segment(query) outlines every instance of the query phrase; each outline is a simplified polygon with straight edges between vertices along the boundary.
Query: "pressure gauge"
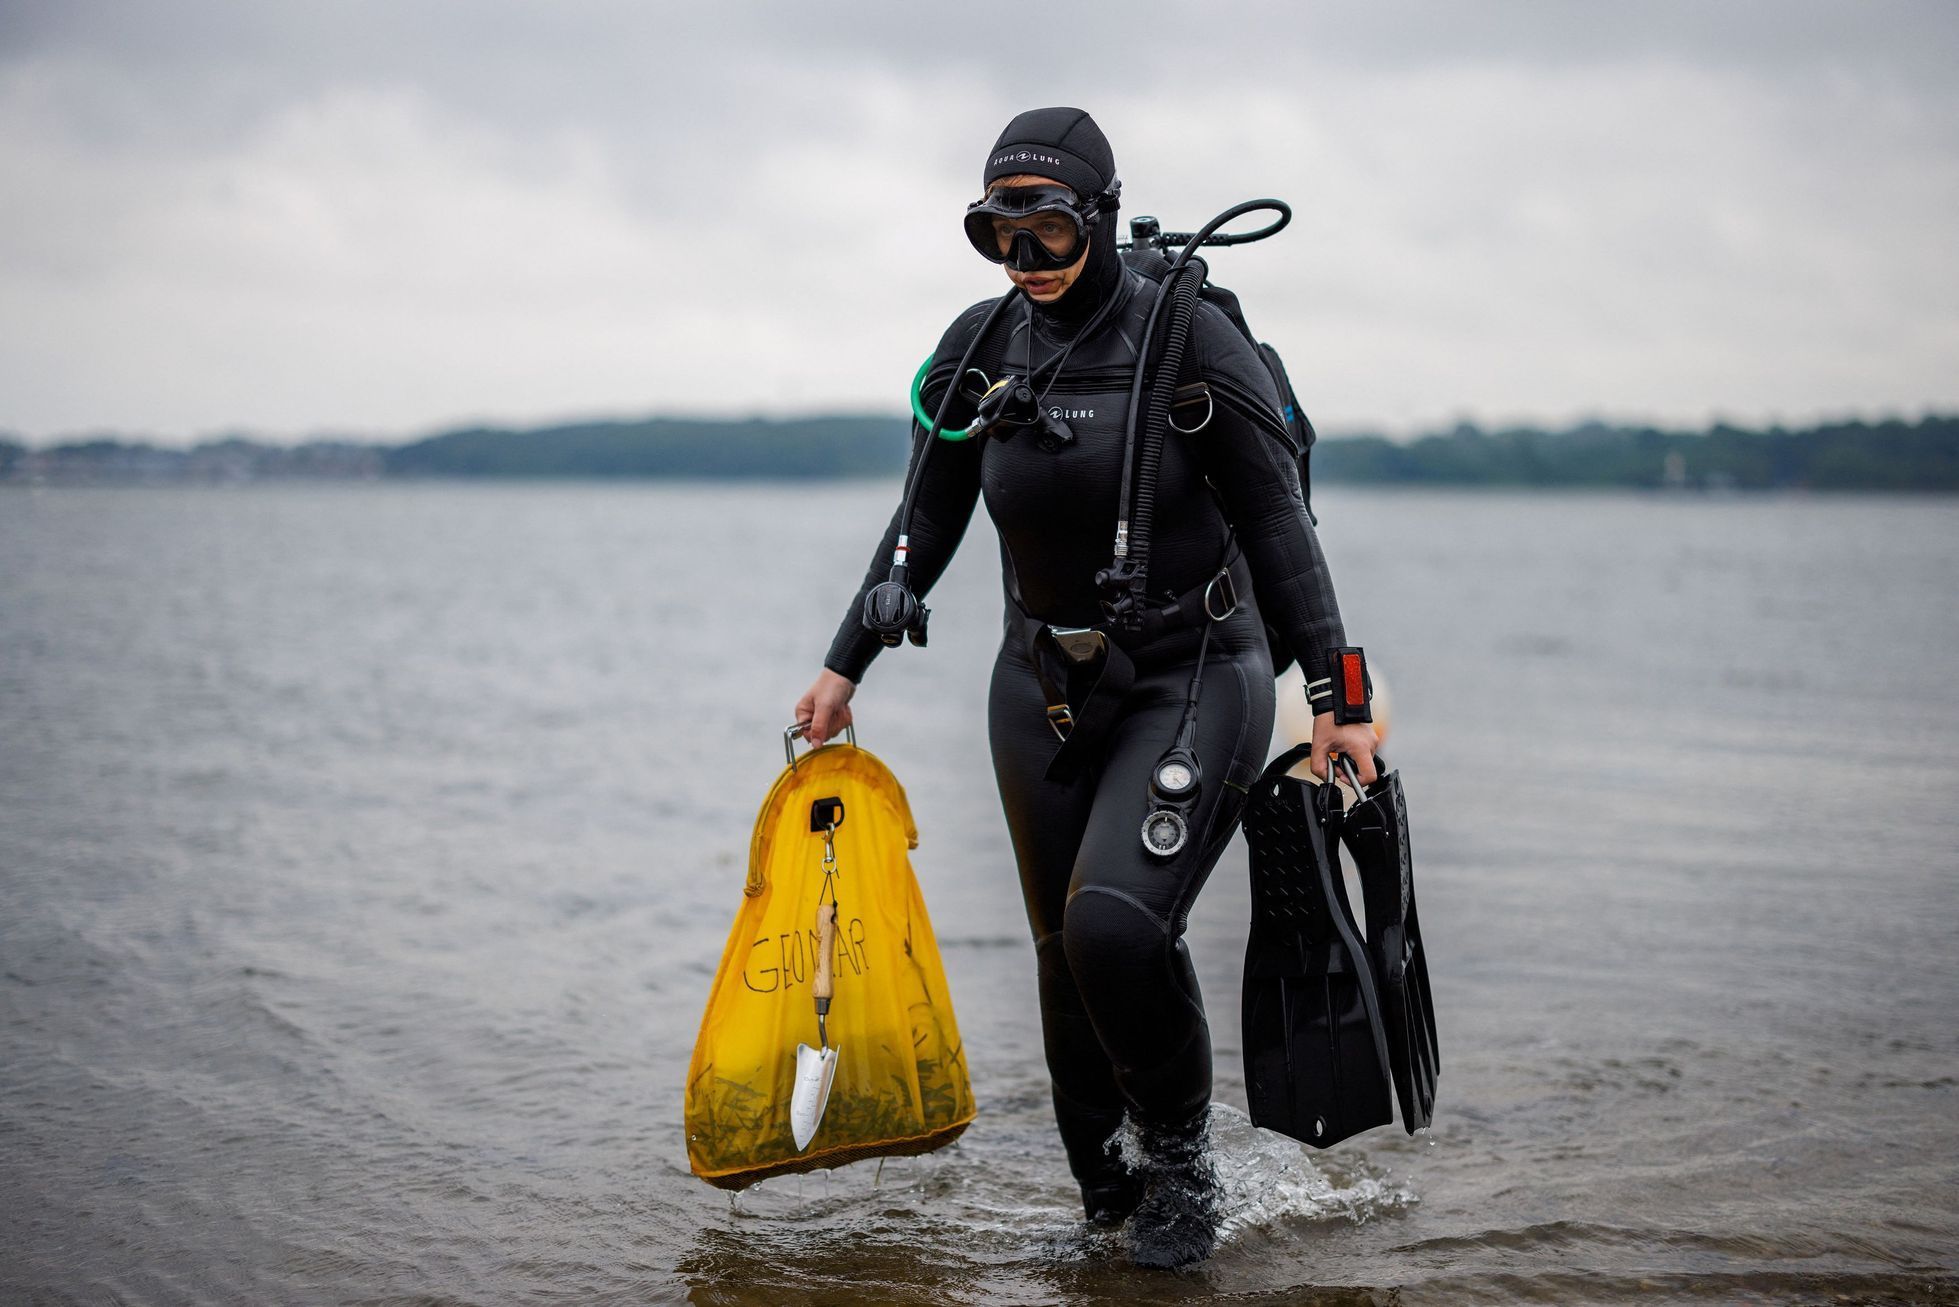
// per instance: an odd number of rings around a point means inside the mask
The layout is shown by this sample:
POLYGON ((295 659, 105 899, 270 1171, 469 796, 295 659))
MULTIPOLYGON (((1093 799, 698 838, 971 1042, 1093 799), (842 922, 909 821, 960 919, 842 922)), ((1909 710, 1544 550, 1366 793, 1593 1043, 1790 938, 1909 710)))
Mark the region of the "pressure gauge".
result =
POLYGON ((1197 780, 1193 767, 1184 759, 1174 756, 1161 760, 1154 774, 1154 786, 1158 794, 1166 798, 1180 797, 1192 789, 1197 780))
POLYGON ((1201 767, 1194 752, 1187 745, 1179 744, 1164 753, 1156 762, 1150 774, 1149 789, 1158 806, 1188 808, 1198 793, 1201 777, 1201 767))
POLYGON ((1187 825, 1182 815, 1173 809, 1161 808, 1153 811, 1146 817, 1141 829, 1141 836, 1146 851, 1156 856, 1166 858, 1174 855, 1184 846, 1188 835, 1187 825))

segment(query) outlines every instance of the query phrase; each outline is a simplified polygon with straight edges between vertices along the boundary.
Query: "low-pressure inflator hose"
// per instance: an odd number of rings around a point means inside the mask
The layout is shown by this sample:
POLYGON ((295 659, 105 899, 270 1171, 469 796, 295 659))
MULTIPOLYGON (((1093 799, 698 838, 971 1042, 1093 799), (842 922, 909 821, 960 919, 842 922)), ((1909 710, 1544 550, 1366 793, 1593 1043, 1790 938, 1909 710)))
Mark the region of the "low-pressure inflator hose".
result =
POLYGON ((1183 243, 1183 249, 1167 271, 1147 323, 1130 396, 1128 449, 1125 456, 1113 564, 1098 575, 1112 619, 1138 621, 1146 601, 1148 561, 1156 482, 1169 409, 1204 276, 1201 262, 1195 272, 1188 266, 1197 249, 1206 244, 1226 245, 1263 239, 1288 225, 1291 207, 1276 199, 1257 199, 1229 207, 1195 233, 1156 237, 1159 244, 1183 243), (1148 359, 1167 298, 1171 307, 1170 333, 1162 363, 1151 378, 1150 402, 1140 452, 1136 435, 1148 359), (1263 210, 1278 212, 1278 220, 1254 232, 1217 237, 1217 229, 1243 214, 1263 210))
POLYGON ((1146 583, 1157 481, 1169 417, 1169 411, 1195 315, 1202 273, 1181 263, 1170 274, 1175 282, 1165 290, 1170 298, 1164 353, 1152 379, 1136 473, 1136 500, 1131 523, 1130 554, 1137 571, 1131 586, 1139 591, 1146 583))

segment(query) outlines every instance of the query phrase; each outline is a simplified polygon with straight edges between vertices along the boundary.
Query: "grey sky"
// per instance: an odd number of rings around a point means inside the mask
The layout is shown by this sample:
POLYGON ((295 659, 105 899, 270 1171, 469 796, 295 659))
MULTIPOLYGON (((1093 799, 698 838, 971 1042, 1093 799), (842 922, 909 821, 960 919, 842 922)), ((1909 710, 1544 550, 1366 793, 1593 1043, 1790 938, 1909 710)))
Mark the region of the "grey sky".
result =
POLYGON ((169 4, 0 1, 0 426, 37 440, 105 428, 183 439, 240 427, 286 438, 326 431, 390 437, 477 417, 516 421, 653 412, 896 411, 913 370, 953 314, 1002 282, 964 246, 957 222, 989 143, 1013 111, 1045 102, 1088 107, 1114 140, 1129 208, 1185 227, 1253 194, 1290 199, 1300 217, 1279 240, 1214 257, 1324 428, 1410 430, 1452 419, 1785 419, 1959 408, 1959 78, 1959 6, 1945 3, 1295 4, 1002 7, 479 0, 176 0, 169 4))

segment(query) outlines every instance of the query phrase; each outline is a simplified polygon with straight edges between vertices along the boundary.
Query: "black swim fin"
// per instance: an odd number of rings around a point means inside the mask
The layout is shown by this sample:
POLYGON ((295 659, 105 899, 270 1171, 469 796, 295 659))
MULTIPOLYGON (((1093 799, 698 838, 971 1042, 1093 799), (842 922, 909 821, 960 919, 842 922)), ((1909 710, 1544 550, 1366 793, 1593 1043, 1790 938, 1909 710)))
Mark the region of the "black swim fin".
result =
POLYGON ((1431 1123, 1439 1068, 1439 1050, 1430 985, 1413 884, 1405 797, 1398 772, 1387 772, 1366 792, 1353 780, 1355 791, 1363 796, 1339 818, 1340 834, 1351 856, 1362 888, 1368 954, 1387 1034, 1388 1052, 1404 1128, 1411 1134, 1431 1123))
POLYGON ((1285 773, 1311 753, 1303 744, 1272 761, 1252 790, 1243 821, 1250 851, 1252 917, 1243 984, 1242 1014, 1246 1083, 1252 1122, 1319 1148, 1393 1120, 1393 1086, 1386 1029, 1369 959, 1352 918, 1337 860, 1339 787, 1296 780, 1285 773))

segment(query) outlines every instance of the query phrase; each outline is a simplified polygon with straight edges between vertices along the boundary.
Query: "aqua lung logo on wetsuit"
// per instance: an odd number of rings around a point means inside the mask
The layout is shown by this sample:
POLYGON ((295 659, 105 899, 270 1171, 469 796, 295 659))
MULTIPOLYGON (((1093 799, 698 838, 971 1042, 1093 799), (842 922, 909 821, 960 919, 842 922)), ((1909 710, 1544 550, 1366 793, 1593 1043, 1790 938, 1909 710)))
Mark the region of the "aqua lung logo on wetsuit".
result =
POLYGON ((1026 150, 1009 151, 995 157, 990 166, 997 166, 1008 162, 1029 163, 1038 163, 1059 165, 1063 162, 1059 157, 1026 150))
POLYGON ((1069 409, 1057 406, 1048 409, 1048 416, 1055 420, 1092 419, 1095 415, 1095 410, 1091 408, 1085 409, 1069 409))

